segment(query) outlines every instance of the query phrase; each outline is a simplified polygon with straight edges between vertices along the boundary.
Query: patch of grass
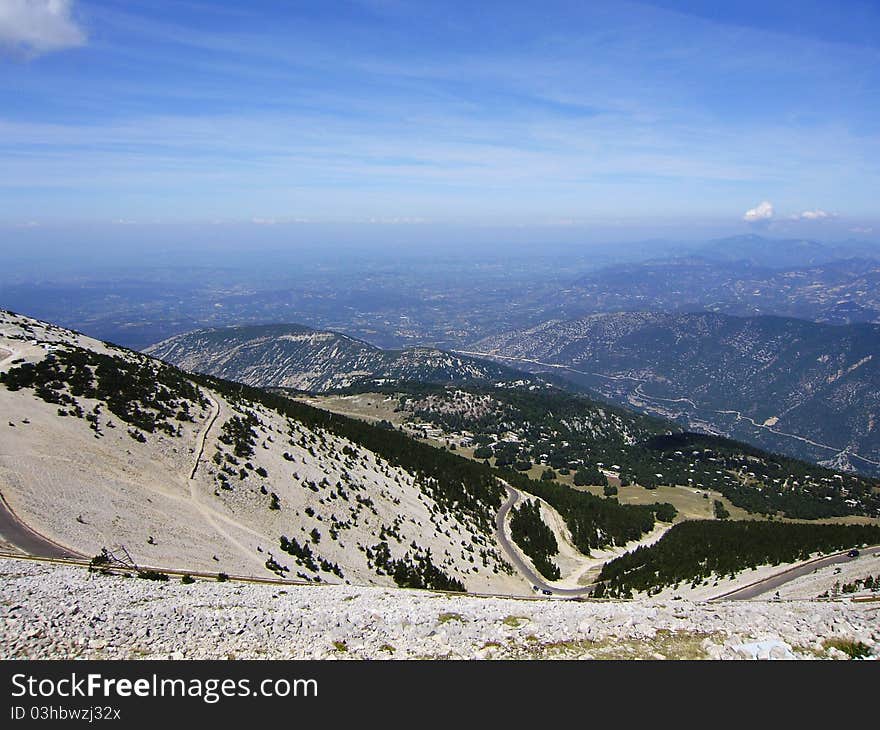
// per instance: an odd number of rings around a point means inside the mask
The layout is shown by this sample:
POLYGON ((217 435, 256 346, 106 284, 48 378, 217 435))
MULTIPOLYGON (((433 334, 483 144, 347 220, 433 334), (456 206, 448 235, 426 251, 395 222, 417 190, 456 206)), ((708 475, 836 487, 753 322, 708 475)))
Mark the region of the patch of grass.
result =
POLYGON ((823 644, 826 649, 834 648, 841 651, 852 659, 860 659, 869 657, 873 654, 871 648, 862 642, 851 639, 835 637, 824 641, 823 644))
POLYGON ((386 643, 382 645, 379 649, 381 651, 385 651, 389 653, 389 654, 393 654, 396 650, 392 645, 386 643))
POLYGON ((514 653, 514 658, 533 659, 576 659, 580 658, 641 660, 668 659, 680 659, 691 660, 708 658, 702 642, 711 635, 701 633, 659 630, 653 638, 635 639, 619 637, 607 637, 599 640, 581 639, 570 639, 542 643, 533 635, 526 636, 526 640, 531 643, 526 645, 510 643, 510 647, 514 653))
POLYGON ((438 621, 441 625, 450 621, 458 621, 464 624, 466 621, 462 615, 457 613, 451 612, 439 614, 438 621))
POLYGON ((519 628, 525 625, 531 621, 528 617, 521 616, 509 615, 502 620, 503 624, 509 627, 515 628, 519 628))
POLYGON ((348 652, 348 647, 346 641, 337 640, 332 642, 334 647, 336 651, 343 652, 348 652))

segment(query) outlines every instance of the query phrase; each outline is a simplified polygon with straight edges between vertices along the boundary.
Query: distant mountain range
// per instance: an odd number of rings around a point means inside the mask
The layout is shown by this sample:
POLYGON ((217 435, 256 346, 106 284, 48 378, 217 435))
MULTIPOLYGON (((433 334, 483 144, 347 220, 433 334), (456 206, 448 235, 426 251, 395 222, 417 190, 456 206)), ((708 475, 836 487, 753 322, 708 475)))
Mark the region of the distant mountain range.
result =
POLYGON ((258 387, 282 387, 319 393, 371 383, 381 384, 400 381, 438 383, 507 379, 523 375, 511 368, 488 361, 450 353, 432 348, 416 348, 401 350, 384 350, 346 335, 329 331, 321 331, 293 324, 204 329, 178 335, 148 347, 146 353, 190 371, 200 372, 258 387))
POLYGON ((691 256, 614 266, 582 276, 560 297, 558 306, 551 316, 570 317, 600 311, 660 311, 675 312, 712 311, 741 316, 768 314, 839 324, 858 322, 880 322, 880 261, 865 259, 849 259, 791 269, 776 269, 746 261, 722 261, 707 257, 691 256))
POLYGON ((468 354, 503 357, 503 362, 535 371, 554 371, 593 389, 615 401, 696 427, 735 437, 798 457, 873 474, 880 472, 880 326, 869 324, 834 326, 778 317, 735 317, 712 313, 681 314, 643 313, 597 314, 570 321, 551 321, 539 326, 483 339, 467 349, 468 354))
POLYGON ((720 262, 745 262, 755 266, 780 269, 787 268, 803 268, 851 258, 870 258, 880 261, 880 248, 875 244, 857 240, 851 240, 840 242, 821 242, 805 239, 785 239, 769 238, 756 234, 746 234, 712 240, 692 248, 690 252, 703 258, 720 262))

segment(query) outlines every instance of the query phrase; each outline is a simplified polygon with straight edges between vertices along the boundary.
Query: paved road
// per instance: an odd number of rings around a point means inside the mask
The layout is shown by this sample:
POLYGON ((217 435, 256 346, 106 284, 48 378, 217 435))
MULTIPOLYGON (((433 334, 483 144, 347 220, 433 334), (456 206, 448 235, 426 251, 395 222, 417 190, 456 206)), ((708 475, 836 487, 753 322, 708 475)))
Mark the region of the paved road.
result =
POLYGON ((496 517, 496 531, 499 542, 513 564, 529 581, 533 585, 542 590, 550 591, 553 595, 569 597, 584 596, 591 594, 595 586, 594 584, 577 588, 559 588, 547 583, 534 569, 527 561, 523 560, 519 553, 508 539, 505 527, 506 516, 519 499, 520 493, 508 484, 501 481, 508 494, 508 499, 499 510, 496 517))
POLYGON ((9 507, 4 498, 0 494, 0 541, 10 544, 29 555, 48 558, 81 558, 85 557, 48 539, 28 527, 18 519, 9 507))
MULTIPOLYGON (((747 600, 764 595, 797 578, 810 574, 820 568, 832 565, 850 562, 859 558, 852 558, 847 555, 848 550, 828 556, 816 559, 801 565, 792 567, 777 574, 752 584, 716 597, 711 600, 747 600)), ((872 546, 860 550, 861 555, 873 553, 880 550, 880 546, 872 546)))

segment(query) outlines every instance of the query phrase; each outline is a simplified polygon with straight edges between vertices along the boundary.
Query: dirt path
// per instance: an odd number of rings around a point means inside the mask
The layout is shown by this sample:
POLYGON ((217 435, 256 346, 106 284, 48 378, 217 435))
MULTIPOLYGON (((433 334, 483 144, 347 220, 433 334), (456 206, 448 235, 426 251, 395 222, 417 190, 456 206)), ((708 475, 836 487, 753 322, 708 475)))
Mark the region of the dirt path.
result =
POLYGON ((216 533, 236 547, 244 557, 253 555, 252 549, 233 536, 228 528, 232 528, 256 537, 262 542, 266 542, 266 536, 217 511, 210 505, 205 503, 201 498, 195 479, 198 468, 204 455, 208 437, 221 412, 220 403, 210 393, 208 397, 213 407, 213 412, 200 438, 200 443, 193 468, 189 476, 189 501, 202 516, 206 522, 216 533))
POLYGON ((213 407, 213 413, 200 439, 200 443, 193 467, 189 477, 190 480, 194 479, 196 473, 198 469, 201 460, 204 454, 207 438, 212 427, 213 427, 220 412, 220 406, 212 396, 208 395, 213 407))
POLYGON ((6 361, 14 358, 18 355, 17 351, 4 348, 0 348, 0 364, 2 364, 6 361))

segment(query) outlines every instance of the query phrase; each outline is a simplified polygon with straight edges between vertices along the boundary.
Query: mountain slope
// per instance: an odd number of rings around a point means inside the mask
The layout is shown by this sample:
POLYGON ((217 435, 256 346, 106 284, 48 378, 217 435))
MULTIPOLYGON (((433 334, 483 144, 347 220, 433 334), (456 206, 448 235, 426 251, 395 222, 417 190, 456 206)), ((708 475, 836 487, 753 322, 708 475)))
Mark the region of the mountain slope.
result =
POLYGON ((469 349, 475 353, 508 357, 505 361, 536 370, 547 369, 534 361, 573 368, 561 372, 621 403, 778 450, 815 461, 829 461, 840 467, 854 467, 866 473, 880 472, 880 326, 868 324, 833 326, 776 317, 741 318, 715 314, 614 313, 594 315, 566 322, 553 321, 527 330, 507 333, 480 341, 469 349))
POLYGON ((200 372, 258 387, 284 387, 317 392, 349 387, 371 381, 445 382, 507 378, 517 374, 508 368, 492 363, 428 348, 418 348, 396 351, 379 349, 365 342, 339 333, 315 330, 299 325, 266 325, 221 328, 200 330, 176 336, 151 346, 144 352, 188 370, 200 372))
POLYGON ((238 385, 203 377, 195 378, 163 362, 34 320, 0 310, 0 491, 16 515, 43 535, 88 556, 123 544, 140 565, 296 578, 314 581, 516 592, 525 586, 504 560, 493 533, 493 521, 504 492, 488 469, 399 435, 281 399, 261 401, 242 394, 238 385))

